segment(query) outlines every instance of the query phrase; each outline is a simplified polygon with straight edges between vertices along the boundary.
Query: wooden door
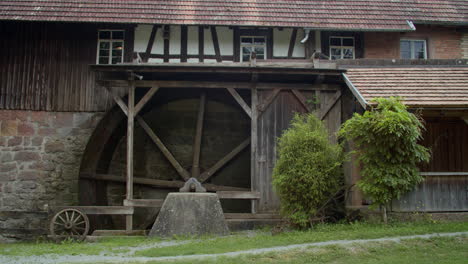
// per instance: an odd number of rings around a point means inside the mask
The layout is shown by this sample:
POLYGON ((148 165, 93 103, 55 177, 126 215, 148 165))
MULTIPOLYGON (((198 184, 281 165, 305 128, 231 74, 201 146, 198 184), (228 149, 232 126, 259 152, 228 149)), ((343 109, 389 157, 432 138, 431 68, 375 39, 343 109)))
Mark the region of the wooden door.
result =
POLYGON ((252 146, 255 151, 252 152, 253 158, 252 190, 260 192, 260 199, 254 203, 254 211, 259 212, 278 212, 280 204, 279 199, 272 186, 272 173, 277 157, 277 141, 285 129, 289 127, 291 121, 295 113, 305 113, 313 111, 325 122, 326 126, 329 130, 331 141, 336 142, 335 132, 339 129, 341 122, 341 90, 337 89, 331 89, 327 86, 323 86, 314 90, 278 90, 274 89, 258 91, 258 99, 257 137, 256 146, 252 146))

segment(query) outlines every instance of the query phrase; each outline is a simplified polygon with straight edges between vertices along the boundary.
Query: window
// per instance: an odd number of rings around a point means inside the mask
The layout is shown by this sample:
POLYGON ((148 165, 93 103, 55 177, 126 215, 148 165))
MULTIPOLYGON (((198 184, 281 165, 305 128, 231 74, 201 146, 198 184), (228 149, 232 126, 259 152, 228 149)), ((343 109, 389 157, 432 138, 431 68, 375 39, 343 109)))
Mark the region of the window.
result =
POLYGON ((97 64, 115 64, 123 62, 124 40, 124 30, 99 30, 98 35, 98 45, 97 64))
POLYGON ((424 40, 413 40, 403 39, 405 40, 400 40, 400 57, 403 59, 427 59, 427 54, 426 41, 424 40))
POLYGON ((246 62, 250 61, 250 57, 252 52, 255 52, 257 60, 262 60, 266 59, 266 37, 262 36, 241 36, 240 38, 241 42, 240 46, 241 50, 241 60, 242 62, 246 62))
POLYGON ((354 37, 337 37, 333 36, 331 37, 330 38, 330 58, 331 60, 342 59, 353 59, 355 58, 354 37))

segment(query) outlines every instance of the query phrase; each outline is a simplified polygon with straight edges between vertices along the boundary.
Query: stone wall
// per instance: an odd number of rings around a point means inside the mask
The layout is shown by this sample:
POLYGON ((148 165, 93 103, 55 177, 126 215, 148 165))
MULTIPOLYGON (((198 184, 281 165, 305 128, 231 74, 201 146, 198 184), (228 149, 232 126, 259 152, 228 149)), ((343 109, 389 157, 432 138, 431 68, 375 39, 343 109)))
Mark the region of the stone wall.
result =
POLYGON ((103 114, 99 113, 53 112, 20 111, 13 110, 0 110, 0 239, 9 236, 15 236, 22 233, 21 230, 38 234, 38 230, 46 228, 45 222, 47 215, 46 211, 48 207, 58 205, 75 205, 78 201, 78 178, 82 154, 90 136, 103 114))

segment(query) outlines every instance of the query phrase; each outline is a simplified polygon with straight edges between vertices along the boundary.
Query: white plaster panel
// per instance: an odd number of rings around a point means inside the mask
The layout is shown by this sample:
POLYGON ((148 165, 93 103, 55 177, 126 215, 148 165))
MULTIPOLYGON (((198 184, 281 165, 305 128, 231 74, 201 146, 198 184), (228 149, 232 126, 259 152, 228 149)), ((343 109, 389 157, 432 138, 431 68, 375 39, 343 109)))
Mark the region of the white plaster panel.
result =
POLYGON ((292 31, 292 29, 287 29, 279 30, 275 28, 273 32, 273 56, 284 57, 288 55, 288 53, 290 38, 292 31))
POLYGON ((297 32, 297 34, 294 48, 292 56, 295 57, 305 57, 305 45, 300 42, 305 36, 304 34, 304 30, 303 29, 299 29, 297 32))
POLYGON ((186 61, 189 63, 198 63, 199 61, 199 59, 191 58, 186 61))
POLYGON ((172 63, 180 63, 181 62, 180 59, 169 59, 169 62, 172 63))
POLYGON ((170 26, 170 39, 169 50, 169 54, 173 55, 176 54, 180 54, 181 46, 181 27, 179 26, 170 26))
POLYGON ((163 27, 159 27, 161 28, 158 28, 154 43, 152 49, 152 53, 155 54, 163 54, 164 52, 164 46, 163 31, 164 31, 163 27))
POLYGON ((163 59, 157 58, 151 58, 147 61, 150 63, 162 63, 164 62, 163 59))
POLYGON ((220 47, 220 52, 222 56, 232 56, 233 54, 233 30, 228 27, 216 27, 217 32, 218 36, 218 39, 220 47))
POLYGON ((188 38, 187 42, 188 42, 187 48, 189 56, 190 55, 198 55, 198 46, 199 48, 198 41, 198 27, 196 26, 189 26, 188 29, 188 38))
POLYGON ((205 28, 204 31, 204 54, 207 55, 215 55, 214 47, 212 39, 211 31, 209 28, 205 28))
POLYGON ((144 52, 146 51, 147 43, 148 43, 152 28, 152 25, 138 25, 135 30, 134 45, 134 51, 137 52, 144 52))

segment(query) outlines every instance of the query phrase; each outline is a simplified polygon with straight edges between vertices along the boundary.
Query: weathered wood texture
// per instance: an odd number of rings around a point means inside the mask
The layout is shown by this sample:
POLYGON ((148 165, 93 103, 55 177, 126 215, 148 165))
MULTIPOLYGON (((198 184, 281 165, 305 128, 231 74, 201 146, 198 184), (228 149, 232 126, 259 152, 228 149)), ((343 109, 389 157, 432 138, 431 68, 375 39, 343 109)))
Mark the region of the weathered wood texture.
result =
POLYGON ((393 210, 398 211, 468 211, 468 125, 461 118, 432 118, 426 120, 426 129, 422 144, 430 148, 432 153, 431 161, 427 165, 423 165, 421 169, 424 176, 425 174, 425 180, 418 188, 404 196, 399 201, 395 201, 393 205, 393 210))
MULTIPOLYGON (((95 75, 89 68, 89 64, 96 64, 97 32, 98 28, 115 28, 115 26, 109 25, 62 23, 20 22, 7 22, 1 21, 0 26, 0 109, 42 110, 57 111, 103 111, 115 104, 105 89, 95 89, 95 75)), ((126 41, 125 52, 130 55, 128 51, 134 49, 126 41)), ((129 32, 126 38, 133 38, 129 32)), ((126 56, 125 61, 132 60, 126 56)))
MULTIPOLYGON (((256 154, 255 173, 252 177, 252 189, 260 193, 257 211, 261 213, 278 211, 279 207, 279 200, 272 187, 272 171, 274 167, 277 156, 277 139, 290 124, 295 112, 304 113, 313 110, 319 105, 326 108, 327 104, 322 102, 334 101, 335 91, 326 92, 322 90, 319 94, 313 91, 301 91, 295 94, 287 90, 281 90, 274 98, 268 106, 268 103, 258 120, 258 132, 256 154), (318 94, 319 98, 315 98, 318 94)), ((341 99, 340 98, 328 112, 324 119, 326 124, 330 131, 330 137, 333 142, 336 142, 335 132, 338 130, 341 123, 341 99)), ((261 90, 259 93, 259 105, 266 104, 272 97, 272 93, 278 92, 273 90, 261 90)))

